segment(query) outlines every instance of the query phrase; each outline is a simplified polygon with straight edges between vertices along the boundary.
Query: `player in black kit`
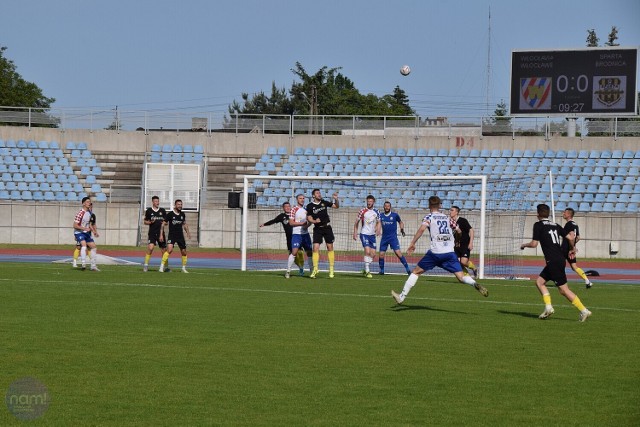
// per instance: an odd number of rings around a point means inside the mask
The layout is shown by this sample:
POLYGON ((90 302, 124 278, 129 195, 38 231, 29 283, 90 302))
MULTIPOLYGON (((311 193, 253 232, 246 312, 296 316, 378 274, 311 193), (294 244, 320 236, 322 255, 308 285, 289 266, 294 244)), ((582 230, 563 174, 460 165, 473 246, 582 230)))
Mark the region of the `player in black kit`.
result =
MULTIPOLYGON (((562 247, 568 262, 573 271, 575 271, 585 282, 586 289, 592 288, 592 284, 591 282, 585 273, 577 264, 577 256, 576 258, 577 248, 571 255, 568 245, 563 241, 562 247)), ((580 239, 580 234, 578 226, 573 219, 575 212, 573 208, 568 208, 563 211, 563 218, 567 221, 564 227, 565 232, 568 234, 573 232, 575 237, 575 244, 577 244, 580 239)))
POLYGON ((159 207, 159 196, 152 196, 152 207, 146 209, 143 221, 145 225, 149 225, 148 238, 148 244, 143 267, 143 271, 147 273, 150 258, 156 245, 159 246, 162 256, 166 250, 166 240, 164 235, 163 224, 166 216, 166 212, 164 208, 159 207))
MULTIPOLYGON (((281 224, 286 236, 286 241, 289 254, 293 253, 292 252, 292 246, 291 242, 292 236, 292 227, 289 223, 291 208, 290 202, 284 202, 282 205, 283 212, 278 215, 274 218, 264 223, 259 226, 261 228, 275 224, 281 224)), ((295 262, 300 269, 304 269, 304 252, 299 251, 296 257, 295 262)))
POLYGON ((164 273, 164 265, 168 263, 168 259, 173 250, 174 245, 178 245, 181 251, 182 265, 182 273, 189 273, 186 269, 187 257, 185 234, 186 233, 187 238, 191 238, 188 226, 186 222, 186 216, 182 209, 183 203, 180 199, 176 199, 173 210, 167 213, 163 225, 168 224, 169 230, 167 238, 167 249, 163 256, 159 271, 164 273))
POLYGON ((572 236, 567 234, 562 226, 549 220, 550 207, 545 204, 538 204, 537 209, 538 222, 534 223, 532 240, 528 243, 521 245, 521 249, 530 248, 536 248, 540 242, 545 259, 546 265, 535 282, 545 304, 545 311, 539 315, 539 319, 546 319, 554 313, 550 295, 546 285, 546 281, 553 281, 561 294, 580 311, 579 321, 584 322, 592 313, 583 305, 578 296, 569 289, 565 272, 566 260, 561 245, 561 238, 567 238, 571 253, 574 253, 574 240, 572 236))
POLYGON ((334 193, 332 197, 334 201, 323 200, 320 189, 314 189, 312 192, 312 201, 306 206, 308 222, 314 224, 313 235, 313 255, 312 253, 313 270, 309 278, 316 278, 318 272, 319 258, 319 248, 323 241, 326 243, 328 253, 329 269, 329 278, 334 278, 334 269, 335 257, 333 248, 334 236, 330 223, 330 219, 328 213, 328 208, 339 208, 339 203, 338 194, 334 193))

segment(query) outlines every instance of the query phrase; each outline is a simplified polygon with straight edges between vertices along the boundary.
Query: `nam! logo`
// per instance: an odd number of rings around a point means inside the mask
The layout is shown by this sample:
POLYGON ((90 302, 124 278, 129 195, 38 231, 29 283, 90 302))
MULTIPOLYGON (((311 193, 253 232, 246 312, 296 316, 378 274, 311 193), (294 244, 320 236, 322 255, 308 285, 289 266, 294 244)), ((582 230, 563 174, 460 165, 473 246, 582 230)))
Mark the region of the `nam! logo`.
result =
POLYGON ((551 83, 552 79, 549 77, 529 77, 529 78, 520 78, 520 110, 539 110, 550 109, 551 103, 551 83))
POLYGON ((5 398, 5 402, 9 411, 17 418, 24 421, 37 419, 43 415, 47 411, 50 401, 50 397, 46 386, 35 378, 26 377, 15 381, 8 388, 5 398))
MULTIPOLYGON (((594 99, 601 104, 608 108, 614 107, 623 99, 624 89, 626 85, 626 77, 616 76, 609 77, 598 77, 594 78, 596 84, 594 84, 594 99)), ((620 109, 620 106, 615 107, 620 109)))

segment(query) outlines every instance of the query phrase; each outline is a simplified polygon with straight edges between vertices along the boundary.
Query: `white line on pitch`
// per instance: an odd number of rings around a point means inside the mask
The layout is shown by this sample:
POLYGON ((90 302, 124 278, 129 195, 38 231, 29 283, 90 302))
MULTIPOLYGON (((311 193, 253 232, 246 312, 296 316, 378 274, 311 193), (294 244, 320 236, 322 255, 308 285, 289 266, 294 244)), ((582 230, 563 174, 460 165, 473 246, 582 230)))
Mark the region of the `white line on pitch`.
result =
MULTIPOLYGON (((350 293, 311 292, 283 290, 267 289, 232 288, 228 287, 204 287, 154 284, 134 283, 120 283, 92 282, 86 281, 78 282, 68 281, 50 280, 48 281, 38 281, 37 284, 64 284, 87 285, 130 287, 164 288, 169 289, 182 289, 214 291, 235 292, 263 293, 297 295, 314 296, 347 297, 366 298, 392 299, 389 295, 354 294, 350 293)), ((525 303, 509 301, 498 301, 483 299, 466 299, 423 297, 410 297, 408 302, 413 301, 431 301, 484 303, 502 305, 531 306, 538 306, 541 304, 531 303, 525 303)), ((601 307, 591 306, 590 308, 601 310, 640 313, 640 309, 631 309, 608 307, 601 307)), ((19 279, 0 279, 0 281, 23 282, 33 283, 33 280, 19 279)))

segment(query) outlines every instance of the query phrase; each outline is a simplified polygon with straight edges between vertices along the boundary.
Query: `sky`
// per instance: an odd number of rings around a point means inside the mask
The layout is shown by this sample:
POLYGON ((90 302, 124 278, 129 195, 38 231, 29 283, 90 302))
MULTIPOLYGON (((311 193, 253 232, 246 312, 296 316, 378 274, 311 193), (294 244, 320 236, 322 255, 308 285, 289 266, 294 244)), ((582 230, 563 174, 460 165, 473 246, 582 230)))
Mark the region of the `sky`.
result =
POLYGON ((640 46, 640 0, 541 0, 533 1, 513 0, 321 0, 230 0, 222 2, 206 0, 2 0, 0 46, 6 46, 5 56, 13 61, 22 77, 37 84, 46 96, 56 98, 53 108, 86 109, 119 109, 123 111, 198 111, 224 114, 233 100, 241 101, 241 93, 270 93, 272 84, 288 90, 297 77, 291 71, 297 61, 312 75, 322 67, 341 67, 340 72, 351 80, 362 94, 389 95, 397 85, 405 91, 414 110, 422 117, 449 116, 480 116, 492 112, 501 100, 509 101, 511 50, 576 49, 585 48, 588 29, 594 29, 603 45, 613 25, 617 27, 621 47, 640 46), (404 78, 398 70, 407 63, 413 71, 404 78))

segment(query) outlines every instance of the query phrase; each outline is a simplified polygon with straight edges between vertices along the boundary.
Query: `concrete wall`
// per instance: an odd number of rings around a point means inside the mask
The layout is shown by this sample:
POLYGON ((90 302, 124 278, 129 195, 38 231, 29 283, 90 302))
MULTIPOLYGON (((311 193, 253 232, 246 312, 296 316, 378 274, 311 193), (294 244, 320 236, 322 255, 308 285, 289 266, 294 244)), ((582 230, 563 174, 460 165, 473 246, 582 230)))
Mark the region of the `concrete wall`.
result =
MULTIPOLYGON (((81 204, 15 202, 0 204, 0 208, 5 214, 0 217, 0 243, 33 244, 73 244, 73 219, 81 204)), ((601 215, 590 214, 575 216, 583 237, 578 245, 579 257, 618 258, 640 258, 640 218, 617 214, 601 215), (613 256, 609 251, 611 241, 619 243, 619 252, 613 256)), ((142 215, 137 204, 94 203, 100 237, 96 239, 98 244, 132 246, 136 245, 142 215)), ((240 248, 241 209, 228 209, 223 206, 201 210, 200 247, 213 248, 240 248)), ((247 229, 255 231, 252 238, 259 238, 262 246, 278 249, 286 249, 280 225, 259 230, 258 225, 275 216, 281 211, 275 209, 256 211, 252 210, 247 229)), ((514 245, 511 224, 513 214, 507 214, 492 222, 509 223, 506 230, 489 232, 487 245, 496 244, 504 245, 505 240, 514 245)), ((350 237, 357 209, 340 209, 332 213, 333 223, 344 223, 350 237)), ((409 233, 413 234, 421 221, 425 211, 400 211, 409 233)), ((535 216, 529 213, 525 220, 523 242, 530 240, 535 216)), ((479 218, 477 213, 464 214, 475 227, 479 229, 479 218)), ((539 247, 536 252, 527 249, 525 255, 542 254, 539 247)), ((340 249, 359 250, 358 244, 354 246, 340 249)), ((560 213, 555 220, 562 224, 560 213)))

